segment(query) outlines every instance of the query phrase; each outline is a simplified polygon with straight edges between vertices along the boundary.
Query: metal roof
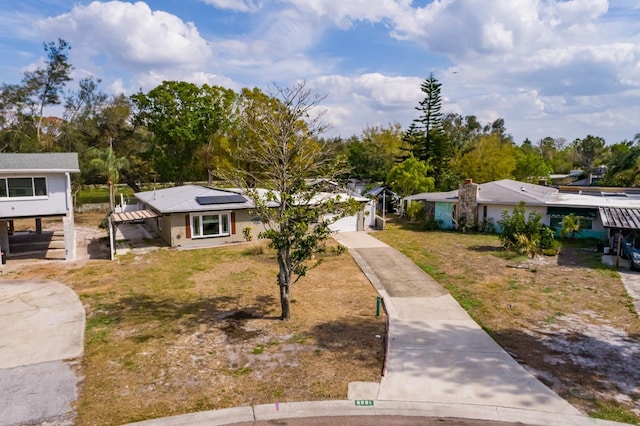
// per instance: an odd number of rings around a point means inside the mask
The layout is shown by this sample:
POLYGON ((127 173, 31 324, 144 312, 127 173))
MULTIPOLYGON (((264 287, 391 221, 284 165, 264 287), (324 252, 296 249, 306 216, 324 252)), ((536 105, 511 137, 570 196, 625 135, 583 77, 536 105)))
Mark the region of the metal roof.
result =
POLYGON ((640 208, 619 208, 599 207, 600 216, 605 228, 632 229, 640 229, 640 208))
POLYGON ((217 189, 196 185, 184 185, 175 187, 143 192, 136 193, 135 197, 149 206, 154 210, 160 213, 169 213, 190 212, 213 211, 226 210, 249 209, 254 207, 253 202, 245 196, 236 193, 232 191, 217 189), (238 195, 242 196, 243 202, 231 202, 215 204, 201 204, 197 199, 214 199, 219 197, 232 196, 238 195))
POLYGON ((0 173, 16 173, 21 172, 26 173, 41 172, 68 172, 79 173, 78 153, 2 153, 0 156, 0 173))
MULTIPOLYGON (((477 202, 483 204, 517 204, 522 200, 528 205, 545 205, 549 199, 553 197, 557 192, 556 188, 515 181, 506 179, 481 184, 477 184, 478 191, 477 196, 477 202)), ((440 201, 449 201, 454 202, 458 200, 458 190, 453 191, 436 193, 423 193, 410 196, 406 199, 413 200, 440 201)))

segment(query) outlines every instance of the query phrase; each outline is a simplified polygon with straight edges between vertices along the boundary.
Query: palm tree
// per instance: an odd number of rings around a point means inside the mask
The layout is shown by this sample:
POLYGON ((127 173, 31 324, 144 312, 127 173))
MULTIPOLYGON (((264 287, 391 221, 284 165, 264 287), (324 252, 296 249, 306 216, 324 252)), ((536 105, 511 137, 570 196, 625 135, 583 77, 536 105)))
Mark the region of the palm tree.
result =
POLYGON ((571 238, 575 238, 576 233, 580 232, 581 228, 581 216, 576 216, 573 212, 563 218, 562 223, 562 228, 560 231, 560 237, 565 238, 567 234, 571 234, 571 238))
POLYGON ((129 167, 129 163, 126 157, 116 157, 111 147, 107 148, 104 152, 95 147, 91 147, 87 152, 88 157, 91 158, 90 165, 92 167, 98 171, 98 173, 106 177, 109 188, 109 205, 110 213, 114 211, 114 186, 119 182, 120 174, 120 170, 125 169, 129 167))

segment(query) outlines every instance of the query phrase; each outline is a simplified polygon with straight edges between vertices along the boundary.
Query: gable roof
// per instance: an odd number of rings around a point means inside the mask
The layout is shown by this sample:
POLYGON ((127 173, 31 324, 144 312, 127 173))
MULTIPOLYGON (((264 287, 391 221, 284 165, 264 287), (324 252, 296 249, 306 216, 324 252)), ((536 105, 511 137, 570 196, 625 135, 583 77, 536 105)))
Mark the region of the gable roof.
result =
POLYGON ((135 197, 146 204, 159 213, 169 213, 192 212, 213 211, 247 209, 254 207, 253 203, 246 197, 236 192, 225 190, 211 188, 198 185, 184 185, 170 188, 136 193, 135 197))
MULTIPOLYGON (((527 183, 506 179, 481 184, 477 184, 478 192, 477 202, 483 204, 517 204, 522 201, 529 205, 544 205, 559 191, 555 188, 527 183)), ((458 190, 455 191, 417 194, 405 198, 409 200, 419 200, 449 202, 454 202, 458 201, 458 190)))
POLYGON ((47 172, 60 173, 68 172, 73 173, 79 173, 78 153, 2 153, 0 156, 0 173, 43 173, 47 172))

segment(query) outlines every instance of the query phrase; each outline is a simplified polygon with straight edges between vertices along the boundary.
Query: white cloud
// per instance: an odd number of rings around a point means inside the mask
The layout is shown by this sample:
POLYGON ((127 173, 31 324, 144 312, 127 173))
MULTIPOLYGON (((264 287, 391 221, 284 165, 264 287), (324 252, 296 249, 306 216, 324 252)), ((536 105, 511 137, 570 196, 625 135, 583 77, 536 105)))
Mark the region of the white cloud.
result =
MULTIPOLYGON (((243 86, 265 86, 272 81, 284 85, 304 78, 315 92, 327 94, 327 117, 335 124, 333 134, 359 134, 364 126, 398 121, 407 126, 416 115, 415 107, 422 96, 418 87, 430 69, 443 84, 444 110, 466 115, 473 114, 485 123, 501 116, 518 143, 526 137, 537 139, 547 136, 584 137, 586 129, 595 134, 621 139, 615 128, 635 128, 640 111, 640 20, 628 16, 637 3, 631 0, 435 0, 424 3, 410 0, 277 0, 200 0, 216 8, 253 14, 241 34, 217 35, 215 28, 208 29, 206 42, 194 25, 166 12, 152 11, 146 3, 94 2, 53 18, 37 21, 37 26, 50 40, 61 36, 72 43, 74 55, 93 59, 76 64, 83 69, 93 69, 101 76, 100 67, 114 64, 129 72, 129 87, 149 89, 167 79, 222 85, 236 90, 243 86), (385 64, 396 75, 352 70, 338 75, 342 59, 316 50, 327 34, 349 37, 351 29, 386 29, 390 44, 420 46, 426 55, 443 54, 451 63, 451 69, 429 68, 420 76, 401 75, 404 70, 385 64)), ((109 83, 114 89, 128 86, 120 76, 109 83)), ((376 71, 375 63, 361 68, 376 71)))
POLYGON ((95 57, 103 55, 110 60, 129 67, 147 68, 152 67, 166 68, 174 66, 192 68, 199 66, 211 55, 206 43, 192 23, 186 23, 174 15, 160 11, 152 11, 145 2, 129 3, 117 1, 103 2, 94 1, 86 6, 76 6, 68 13, 35 22, 42 32, 64 38, 72 42, 74 49, 83 49, 85 54, 95 57))
POLYGON ((260 2, 252 0, 202 0, 207 4, 211 5, 217 8, 241 12, 256 12, 260 10, 261 6, 260 2))
POLYGON ((307 87, 319 94, 327 94, 327 99, 320 106, 327 109, 326 118, 334 126, 328 135, 348 137, 352 135, 359 135, 365 127, 377 125, 386 126, 391 123, 399 122, 404 125, 408 125, 415 116, 414 108, 422 97, 419 87, 422 79, 413 77, 395 77, 387 76, 377 73, 371 73, 352 77, 337 75, 331 75, 321 76, 307 81, 307 87))

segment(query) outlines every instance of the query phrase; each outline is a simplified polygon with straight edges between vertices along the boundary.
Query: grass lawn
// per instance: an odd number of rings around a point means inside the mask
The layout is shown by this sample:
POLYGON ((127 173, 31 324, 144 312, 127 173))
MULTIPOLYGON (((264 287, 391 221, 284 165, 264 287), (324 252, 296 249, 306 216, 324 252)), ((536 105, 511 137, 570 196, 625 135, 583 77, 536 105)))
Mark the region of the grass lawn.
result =
POLYGON ((77 292, 86 308, 87 318, 82 374, 85 378, 78 402, 78 425, 115 425, 152 418, 252 404, 308 400, 345 399, 349 381, 379 381, 384 357, 385 319, 375 316, 376 293, 349 254, 322 256, 323 263, 294 285, 292 293, 292 320, 284 322, 277 319, 280 313, 276 279, 277 265, 274 254, 263 241, 220 248, 185 251, 162 249, 140 256, 126 255, 114 261, 92 260, 82 267, 67 270, 60 264, 50 263, 17 273, 14 278, 40 277, 61 280, 77 292))
POLYGON ((524 257, 514 257, 503 251, 496 235, 466 234, 440 231, 422 232, 410 224, 399 221, 388 225, 387 231, 377 232, 374 236, 400 250, 445 287, 483 328, 506 350, 559 394, 576 406, 594 416, 629 422, 637 422, 639 418, 629 411, 640 407, 638 364, 630 354, 640 351, 640 321, 615 269, 603 265, 593 243, 586 247, 579 241, 564 243, 560 255, 530 260, 524 257))
MULTIPOLYGON (((109 192, 108 187, 104 186, 83 186, 76 196, 76 201, 78 205, 81 205, 91 203, 109 203, 109 192)), ((134 193, 132 189, 126 186, 118 186, 114 192, 118 204, 120 195, 121 194, 128 199, 133 199, 133 195, 134 193)))
POLYGON ((293 287, 293 321, 278 321, 279 305, 275 280, 277 268, 274 254, 261 243, 233 247, 180 252, 169 250, 157 251, 142 258, 126 257, 119 262, 86 267, 69 273, 68 282, 78 292, 89 309, 84 366, 86 379, 79 406, 79 415, 82 424, 113 424, 194 411, 273 402, 346 398, 347 384, 351 381, 378 381, 380 375, 384 350, 379 334, 384 334, 384 320, 375 316, 375 292, 348 255, 326 257, 322 265, 293 287))

